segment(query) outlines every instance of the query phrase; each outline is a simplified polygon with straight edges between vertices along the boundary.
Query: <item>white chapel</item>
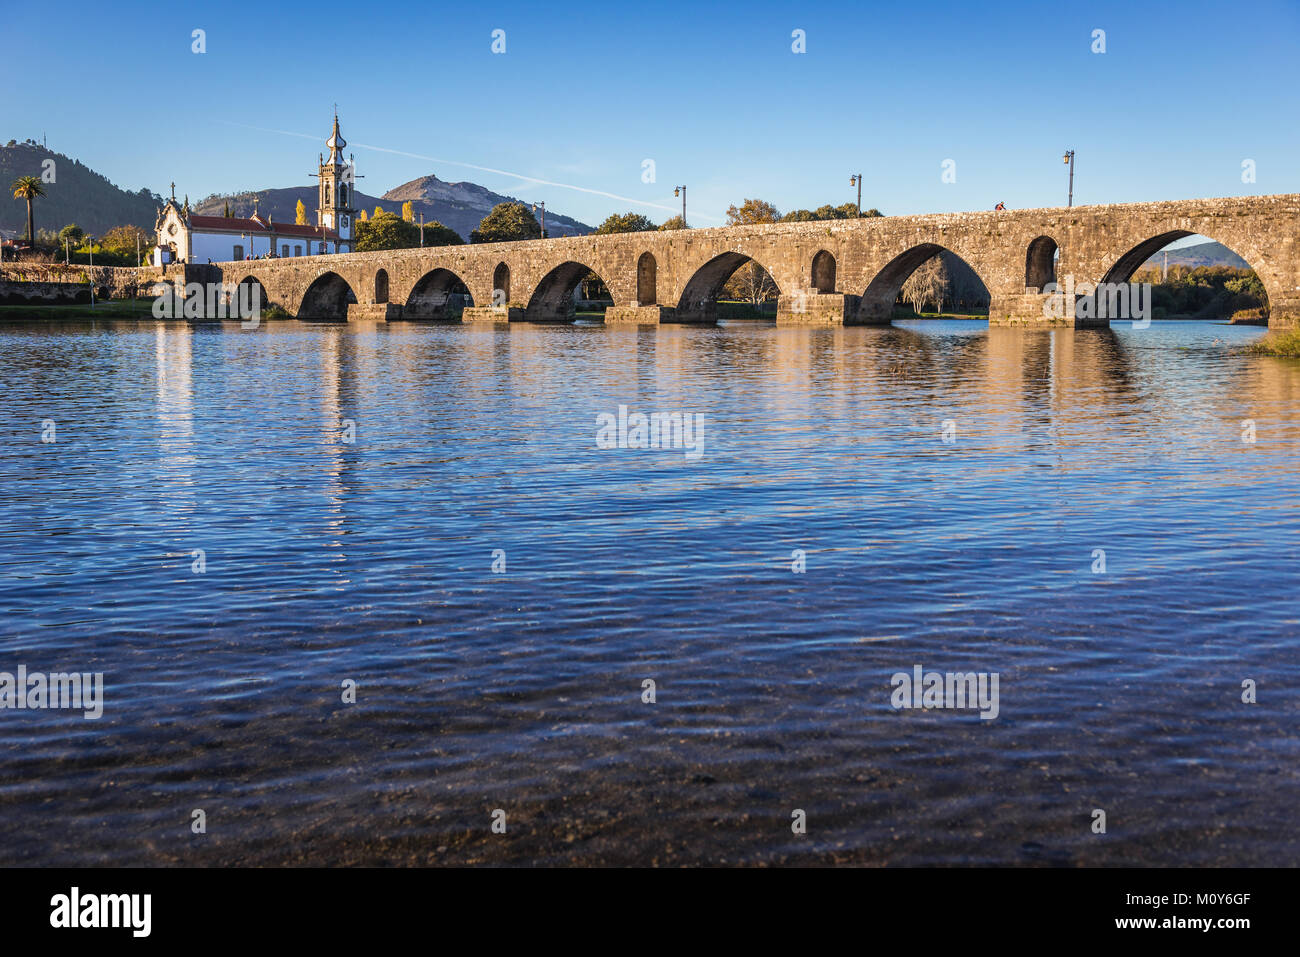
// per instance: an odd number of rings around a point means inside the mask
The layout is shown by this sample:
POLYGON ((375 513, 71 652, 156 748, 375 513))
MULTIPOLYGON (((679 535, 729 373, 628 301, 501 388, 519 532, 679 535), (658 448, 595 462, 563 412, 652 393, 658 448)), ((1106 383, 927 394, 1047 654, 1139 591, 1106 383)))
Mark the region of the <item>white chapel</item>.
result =
POLYGON ((315 226, 275 222, 271 216, 259 213, 255 207, 253 216, 246 218, 194 214, 190 210, 187 197, 182 205, 176 201, 173 183, 171 197, 159 211, 156 223, 157 240, 151 259, 154 265, 179 262, 194 263, 235 261, 253 258, 281 258, 349 252, 354 249, 354 227, 356 211, 352 206, 355 166, 351 159, 345 163, 342 151, 347 144, 341 135, 336 112, 331 135, 326 142, 330 156, 319 156, 317 222, 315 226))

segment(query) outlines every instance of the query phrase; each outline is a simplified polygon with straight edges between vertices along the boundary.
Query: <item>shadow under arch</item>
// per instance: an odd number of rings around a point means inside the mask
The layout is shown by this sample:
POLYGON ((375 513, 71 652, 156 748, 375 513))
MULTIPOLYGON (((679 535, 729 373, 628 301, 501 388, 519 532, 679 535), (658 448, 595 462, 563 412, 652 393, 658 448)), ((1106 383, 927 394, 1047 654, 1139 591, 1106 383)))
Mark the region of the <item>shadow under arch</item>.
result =
POLYGON ((265 286, 256 276, 249 274, 242 279, 233 287, 228 287, 226 294, 226 302, 227 316, 232 318, 251 319, 253 315, 245 315, 245 310, 255 310, 254 315, 260 316, 261 311, 266 310, 271 303, 265 286))
POLYGON ((507 305, 510 301, 510 268, 503 260, 495 267, 493 275, 493 302, 489 304, 495 306, 507 305))
POLYGON ((818 294, 834 293, 835 288, 837 264, 834 255, 827 250, 823 249, 818 251, 812 259, 811 268, 811 285, 818 294))
POLYGON ((637 306, 657 305, 657 263, 653 253, 646 251, 641 254, 637 263, 637 306))
POLYGON ((323 274, 315 279, 308 288, 297 311, 297 316, 301 319, 335 321, 346 320, 348 306, 359 301, 348 283, 339 275, 331 271, 323 274))
POLYGON ((440 267, 428 272, 418 280, 407 297, 402 313, 403 319, 430 320, 458 320, 464 308, 475 305, 467 286, 457 274, 448 269, 440 267))
POLYGON ((598 274, 584 263, 569 260, 551 269, 540 281, 534 290, 528 302, 525 313, 525 320, 543 322, 567 322, 574 320, 575 306, 574 293, 579 284, 589 273, 598 274))
MULTIPOLYGON (((954 259, 969 272, 969 276, 959 277, 962 282, 970 283, 972 288, 965 290, 951 290, 952 296, 958 301, 965 301, 968 306, 978 303, 987 304, 990 297, 988 286, 973 267, 961 256, 945 246, 933 243, 923 243, 912 247, 897 255, 878 272, 862 295, 857 321, 875 324, 888 324, 892 318, 895 305, 905 283, 918 268, 937 256, 945 254, 954 259)), ((950 284, 955 279, 949 276, 950 284)))
MULTIPOLYGON (((752 257, 736 251, 728 251, 715 256, 697 269, 686 284, 679 299, 676 310, 676 322, 712 323, 717 321, 717 300, 728 280, 745 264, 754 263, 770 277, 772 272, 752 257)), ((780 295, 781 290, 772 278, 772 291, 774 295, 780 295)))
POLYGON ((1039 293, 1048 285, 1056 282, 1056 260, 1059 247, 1055 239, 1046 235, 1040 235, 1030 242, 1026 250, 1025 288, 1039 293))

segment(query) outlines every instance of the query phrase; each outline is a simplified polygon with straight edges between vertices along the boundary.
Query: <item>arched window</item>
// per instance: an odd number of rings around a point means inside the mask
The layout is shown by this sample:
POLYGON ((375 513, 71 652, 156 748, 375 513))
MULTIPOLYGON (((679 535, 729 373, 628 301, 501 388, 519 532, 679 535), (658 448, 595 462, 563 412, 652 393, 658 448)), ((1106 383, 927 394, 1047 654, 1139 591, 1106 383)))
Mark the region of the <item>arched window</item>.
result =
POLYGON ((331 192, 329 184, 327 182, 324 186, 324 206, 329 206, 331 202, 331 192))
POLYGON ((643 306, 656 304, 657 264, 654 256, 648 250, 639 257, 637 269, 637 303, 643 306))
POLYGON ((348 188, 346 184, 342 184, 339 188, 339 207, 347 207, 347 190, 348 188))
POLYGON ((389 295, 389 278, 386 270, 380 269, 376 274, 374 284, 374 302, 377 304, 387 303, 389 295))
POLYGON ((818 294, 832 293, 835 289, 836 271, 836 263, 832 254, 825 250, 821 250, 814 256, 812 264, 812 285, 818 294))

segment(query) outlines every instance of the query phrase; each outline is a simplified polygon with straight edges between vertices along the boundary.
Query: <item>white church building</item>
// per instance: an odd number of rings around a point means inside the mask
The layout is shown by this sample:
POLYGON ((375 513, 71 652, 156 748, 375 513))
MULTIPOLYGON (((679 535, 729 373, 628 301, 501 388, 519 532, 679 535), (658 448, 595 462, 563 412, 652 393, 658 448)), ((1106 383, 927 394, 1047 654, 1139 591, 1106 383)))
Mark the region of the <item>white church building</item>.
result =
POLYGON ((191 213, 187 197, 183 205, 176 202, 173 183, 171 197, 159 211, 156 223, 156 245, 150 258, 154 265, 179 262, 194 263, 236 261, 253 258, 283 258, 353 251, 356 210, 351 205, 353 198, 354 162, 344 162, 342 152, 346 144, 340 132, 336 113, 332 132, 327 142, 329 157, 319 157, 317 222, 315 226, 275 222, 271 216, 255 211, 249 218, 203 215, 191 213))

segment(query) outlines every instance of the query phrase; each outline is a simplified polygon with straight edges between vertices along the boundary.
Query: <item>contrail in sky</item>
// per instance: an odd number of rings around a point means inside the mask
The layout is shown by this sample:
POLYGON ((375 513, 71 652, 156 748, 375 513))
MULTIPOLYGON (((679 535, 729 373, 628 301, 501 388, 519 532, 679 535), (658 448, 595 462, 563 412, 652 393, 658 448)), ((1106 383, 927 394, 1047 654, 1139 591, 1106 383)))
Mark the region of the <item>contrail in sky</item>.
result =
MULTIPOLYGON (((566 189, 603 197, 650 208, 676 213, 676 207, 636 199, 605 191, 543 179, 500 169, 424 155, 406 151, 360 143, 351 143, 357 148, 392 154, 442 164, 466 168, 514 178, 526 183, 566 189)), ((290 131, 266 128, 228 121, 220 121, 226 124, 260 132, 291 136, 311 140, 318 140, 320 136, 290 131)), ((717 217, 695 213, 700 218, 717 221, 717 217)))

